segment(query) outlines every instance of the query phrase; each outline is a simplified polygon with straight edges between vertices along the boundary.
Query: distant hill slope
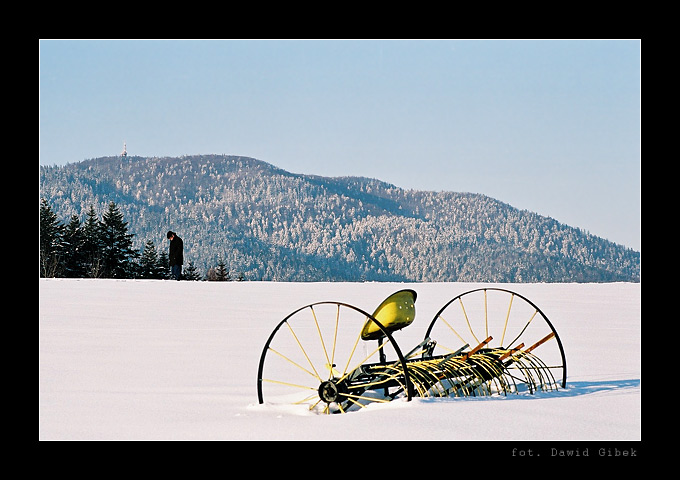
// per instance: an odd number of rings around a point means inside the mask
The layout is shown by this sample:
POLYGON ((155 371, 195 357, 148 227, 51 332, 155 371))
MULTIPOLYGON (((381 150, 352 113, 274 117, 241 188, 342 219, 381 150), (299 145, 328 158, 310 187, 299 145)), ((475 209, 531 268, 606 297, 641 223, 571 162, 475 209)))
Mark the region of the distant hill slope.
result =
POLYGON ((447 281, 514 282, 604 282, 640 280, 640 253, 538 214, 522 210, 480 194, 405 190, 375 179, 352 177, 331 178, 291 173, 253 158, 223 155, 198 155, 176 158, 104 157, 61 166, 40 167, 40 196, 47 199, 59 218, 66 222, 75 213, 83 219, 91 204, 101 214, 112 200, 119 206, 139 249, 150 239, 161 249, 167 248, 166 231, 172 229, 185 240, 185 261, 193 261, 203 275, 222 256, 232 274, 242 272, 247 280, 309 281, 447 281))

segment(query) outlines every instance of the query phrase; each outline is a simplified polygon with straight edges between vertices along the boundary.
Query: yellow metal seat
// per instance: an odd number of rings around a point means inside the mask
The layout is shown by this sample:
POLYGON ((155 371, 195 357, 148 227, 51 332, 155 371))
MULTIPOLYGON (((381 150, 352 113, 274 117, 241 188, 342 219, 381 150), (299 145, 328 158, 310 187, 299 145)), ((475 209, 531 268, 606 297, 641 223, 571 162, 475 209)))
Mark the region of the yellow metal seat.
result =
MULTIPOLYGON (((389 332, 396 331, 409 325, 415 320, 415 303, 417 295, 414 290, 406 289, 395 292, 385 299, 377 308, 372 316, 389 332)), ((362 340, 369 340, 378 339, 384 336, 383 332, 375 323, 372 319, 368 319, 363 328, 361 334, 362 340)))

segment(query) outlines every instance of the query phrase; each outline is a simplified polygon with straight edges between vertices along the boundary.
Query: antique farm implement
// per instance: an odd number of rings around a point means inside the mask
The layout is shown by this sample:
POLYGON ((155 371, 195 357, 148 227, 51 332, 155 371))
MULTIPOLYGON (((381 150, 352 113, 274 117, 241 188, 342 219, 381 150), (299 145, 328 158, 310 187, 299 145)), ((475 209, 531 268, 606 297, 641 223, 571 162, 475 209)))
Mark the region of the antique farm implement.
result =
POLYGON ((542 311, 522 295, 501 288, 479 288, 454 297, 439 310, 430 323, 423 339, 407 353, 400 350, 395 337, 407 333, 403 329, 415 320, 416 291, 408 289, 398 291, 386 298, 372 314, 343 302, 319 302, 302 307, 288 315, 276 326, 266 342, 260 358, 257 381, 259 403, 291 405, 323 413, 343 413, 361 408, 375 402, 387 402, 400 398, 443 396, 476 396, 552 390, 566 386, 566 358, 557 332, 542 311))

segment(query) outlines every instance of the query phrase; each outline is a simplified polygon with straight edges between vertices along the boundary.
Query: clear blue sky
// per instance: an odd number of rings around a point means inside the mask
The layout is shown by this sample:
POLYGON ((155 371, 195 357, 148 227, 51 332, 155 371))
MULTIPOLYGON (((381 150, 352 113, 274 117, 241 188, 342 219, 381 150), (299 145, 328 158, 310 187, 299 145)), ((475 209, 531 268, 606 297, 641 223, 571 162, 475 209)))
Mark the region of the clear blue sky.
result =
POLYGON ((39 44, 39 115, 40 165, 60 165, 120 153, 125 141, 129 154, 144 156, 179 156, 187 154, 229 154, 253 157, 292 172, 330 176, 356 175, 377 178, 407 189, 483 193, 521 209, 530 210, 640 251, 641 240, 641 41, 536 41, 322 40, 162 41, 42 40, 39 44))

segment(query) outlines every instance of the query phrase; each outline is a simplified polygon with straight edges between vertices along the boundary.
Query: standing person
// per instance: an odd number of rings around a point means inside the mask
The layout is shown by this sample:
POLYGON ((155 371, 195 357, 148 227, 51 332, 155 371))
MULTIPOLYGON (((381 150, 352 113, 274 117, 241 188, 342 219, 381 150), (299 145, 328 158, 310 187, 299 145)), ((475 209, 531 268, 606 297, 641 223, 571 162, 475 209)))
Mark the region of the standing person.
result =
POLYGON ((171 268, 171 276, 177 280, 180 280, 183 262, 183 240, 173 232, 168 230, 167 237, 170 241, 169 248, 169 264, 171 268))

